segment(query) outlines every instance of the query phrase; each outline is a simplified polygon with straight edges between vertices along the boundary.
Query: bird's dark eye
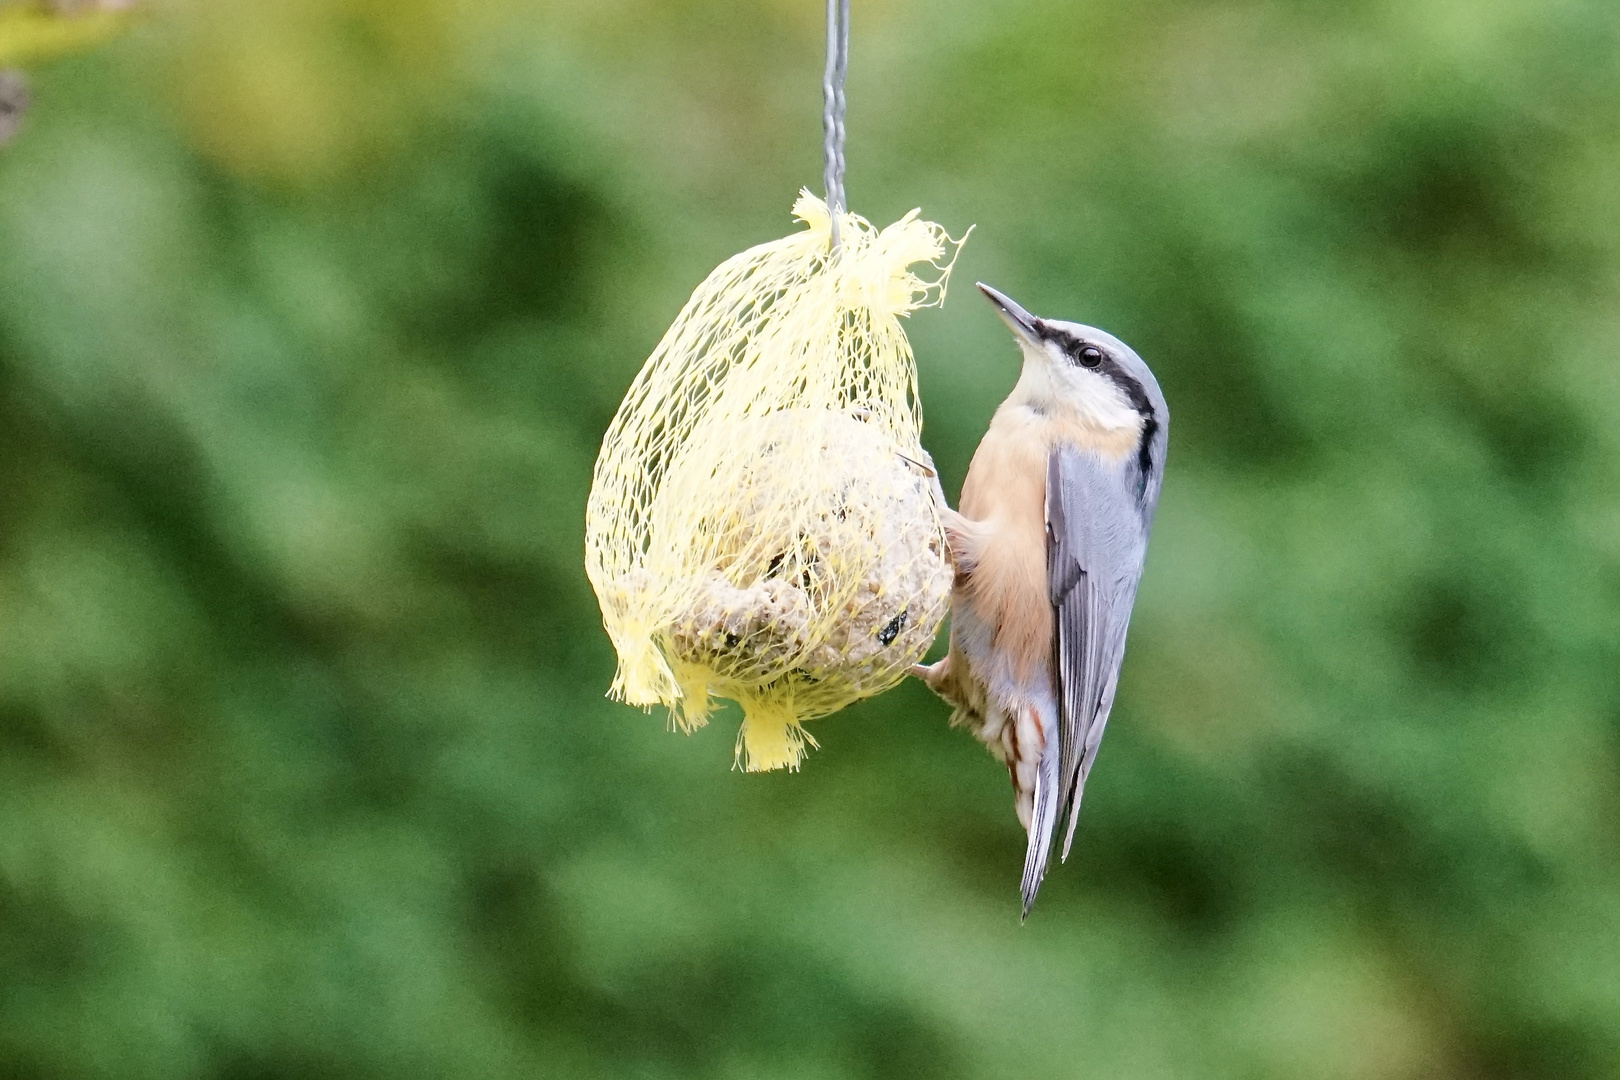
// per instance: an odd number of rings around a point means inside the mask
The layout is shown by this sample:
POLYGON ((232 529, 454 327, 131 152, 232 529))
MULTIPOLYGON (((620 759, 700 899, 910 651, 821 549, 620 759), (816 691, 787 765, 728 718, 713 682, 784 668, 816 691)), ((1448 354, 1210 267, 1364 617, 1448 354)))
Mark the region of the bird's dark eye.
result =
POLYGON ((1100 365, 1103 359, 1103 352, 1095 346, 1085 346, 1078 353, 1078 363, 1087 368, 1094 368, 1100 365))

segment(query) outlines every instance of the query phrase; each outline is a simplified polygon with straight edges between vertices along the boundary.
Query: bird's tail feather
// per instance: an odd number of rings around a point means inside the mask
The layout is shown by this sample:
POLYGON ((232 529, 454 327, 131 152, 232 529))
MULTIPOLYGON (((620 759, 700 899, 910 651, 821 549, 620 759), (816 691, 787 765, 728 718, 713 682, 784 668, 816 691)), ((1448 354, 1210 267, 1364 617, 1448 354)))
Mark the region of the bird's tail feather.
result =
POLYGON ((1084 790, 1084 777, 1080 777, 1076 782, 1070 794, 1070 804, 1066 811, 1067 827, 1061 854, 1061 861, 1066 862, 1070 852, 1078 820, 1079 813, 1084 790))
POLYGON ((1060 754, 1056 730, 1048 730, 1040 764, 1037 771, 1022 883, 1022 918, 1027 918, 1046 872, 1058 817, 1060 786, 1059 770, 1060 754))

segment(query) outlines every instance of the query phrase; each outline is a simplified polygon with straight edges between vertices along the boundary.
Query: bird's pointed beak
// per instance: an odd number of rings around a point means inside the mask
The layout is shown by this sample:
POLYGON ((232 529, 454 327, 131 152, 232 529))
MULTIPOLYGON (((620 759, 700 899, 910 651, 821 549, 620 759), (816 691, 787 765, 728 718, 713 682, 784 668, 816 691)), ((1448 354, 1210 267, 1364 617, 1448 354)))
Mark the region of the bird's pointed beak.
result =
POLYGON ((997 312, 1021 341, 1036 345, 1041 344, 1039 320, 1028 312, 1009 297, 992 287, 980 282, 976 285, 995 308, 997 312))

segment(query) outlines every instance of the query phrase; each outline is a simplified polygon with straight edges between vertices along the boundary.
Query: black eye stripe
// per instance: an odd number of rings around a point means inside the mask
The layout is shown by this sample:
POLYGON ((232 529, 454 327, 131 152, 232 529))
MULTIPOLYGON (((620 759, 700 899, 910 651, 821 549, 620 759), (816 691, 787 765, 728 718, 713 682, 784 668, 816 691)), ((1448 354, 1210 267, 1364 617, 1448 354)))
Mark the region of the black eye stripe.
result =
POLYGON ((1042 321, 1036 325, 1043 340, 1057 343, 1070 362, 1092 369, 1098 368, 1108 357, 1107 351, 1094 344, 1085 341, 1066 331, 1042 321))
POLYGON ((1134 409, 1145 418, 1154 419, 1154 412, 1151 401, 1141 383, 1136 379, 1121 369, 1115 361, 1105 354, 1102 364, 1094 370, 1106 375, 1124 392, 1134 409))
POLYGON ((1085 344, 1073 335, 1044 321, 1038 320, 1036 325, 1039 334, 1043 340, 1057 343, 1064 352, 1072 358, 1085 344))
POLYGON ((1041 339, 1057 343, 1072 363, 1082 367, 1081 352, 1088 348, 1095 348, 1101 355, 1094 365, 1083 365, 1087 369, 1107 378, 1117 386, 1143 420, 1136 461, 1139 477, 1138 497, 1146 492, 1150 475, 1156 463, 1153 458, 1153 443, 1160 429, 1160 420, 1145 389, 1139 380, 1122 369, 1107 349, 1084 342, 1067 332, 1037 319, 1034 325, 1041 339))
POLYGON ((1096 348, 1101 355, 1100 360, 1094 365, 1084 365, 1087 369, 1108 378, 1124 393, 1134 409, 1146 420, 1156 426, 1157 422, 1151 401, 1141 383, 1122 369, 1106 349, 1083 341, 1072 334, 1039 319, 1035 325, 1042 339, 1057 343, 1073 363, 1080 364, 1079 356, 1085 348, 1096 348))

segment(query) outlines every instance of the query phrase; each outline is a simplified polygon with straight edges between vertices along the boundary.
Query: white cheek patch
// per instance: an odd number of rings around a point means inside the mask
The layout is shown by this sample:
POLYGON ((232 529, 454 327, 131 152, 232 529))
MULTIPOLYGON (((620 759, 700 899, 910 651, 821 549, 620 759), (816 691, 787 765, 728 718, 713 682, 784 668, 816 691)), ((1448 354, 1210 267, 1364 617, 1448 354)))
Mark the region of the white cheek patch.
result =
POLYGON ((1065 391, 1061 394, 1063 405, 1079 414, 1079 418, 1104 428, 1137 427, 1141 422, 1141 417, 1121 388, 1105 375, 1070 365, 1056 371, 1057 379, 1062 382, 1065 391))
POLYGON ((1024 344, 1025 364, 1013 400, 1035 407, 1041 412, 1066 417, 1082 426, 1101 430, 1139 429, 1141 417, 1122 390, 1108 376, 1074 365, 1056 343, 1024 344))

